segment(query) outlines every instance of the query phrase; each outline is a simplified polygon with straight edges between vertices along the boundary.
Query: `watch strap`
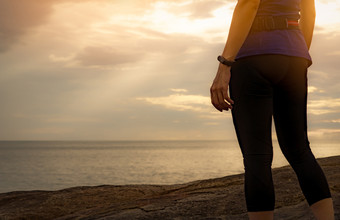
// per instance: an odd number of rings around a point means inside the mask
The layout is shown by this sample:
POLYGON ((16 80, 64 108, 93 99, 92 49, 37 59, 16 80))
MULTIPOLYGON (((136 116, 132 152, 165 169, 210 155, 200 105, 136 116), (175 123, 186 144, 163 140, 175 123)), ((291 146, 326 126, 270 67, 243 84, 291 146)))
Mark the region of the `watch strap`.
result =
POLYGON ((224 57, 220 55, 220 56, 217 57, 217 60, 221 63, 227 66, 231 67, 235 62, 236 61, 231 61, 224 58, 224 57))

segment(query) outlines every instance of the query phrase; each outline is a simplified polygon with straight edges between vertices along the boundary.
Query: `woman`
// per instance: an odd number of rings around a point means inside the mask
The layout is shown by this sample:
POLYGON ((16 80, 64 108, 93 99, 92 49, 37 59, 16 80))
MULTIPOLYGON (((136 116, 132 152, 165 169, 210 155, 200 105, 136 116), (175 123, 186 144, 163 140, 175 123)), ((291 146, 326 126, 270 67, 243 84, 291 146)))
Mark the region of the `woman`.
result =
POLYGON ((314 0, 239 0, 235 8, 227 42, 222 55, 217 58, 220 62, 217 73, 211 88, 211 101, 215 108, 220 111, 231 109, 235 129, 244 160, 245 174, 245 195, 249 219, 273 219, 273 214, 275 198, 271 170, 271 166, 273 154, 271 136, 272 116, 274 119, 276 131, 281 150, 297 175, 302 191, 316 218, 324 220, 334 219, 333 205, 327 181, 310 148, 307 136, 306 109, 307 87, 307 69, 311 64, 311 59, 308 52, 312 39, 315 17, 315 9, 314 0), (227 92, 230 85, 230 98, 227 92))

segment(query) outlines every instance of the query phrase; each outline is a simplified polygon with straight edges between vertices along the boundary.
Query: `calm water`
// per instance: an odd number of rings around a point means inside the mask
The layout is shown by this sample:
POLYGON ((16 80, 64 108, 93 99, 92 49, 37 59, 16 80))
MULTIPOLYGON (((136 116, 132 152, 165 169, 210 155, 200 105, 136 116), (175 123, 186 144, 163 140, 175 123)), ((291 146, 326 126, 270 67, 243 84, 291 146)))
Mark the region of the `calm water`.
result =
MULTIPOLYGON (((166 184, 183 183, 195 180, 219 177, 243 172, 242 157, 237 143, 232 141, 144 141, 140 142, 132 141, 93 142, 69 141, 0 141, 0 192, 5 192, 21 190, 53 190, 82 185, 123 184, 166 184)), ((314 144, 312 149, 316 157, 322 157, 340 155, 340 149, 338 144, 314 144)), ((277 146, 274 144, 274 158, 273 167, 283 166, 287 164, 277 146)))

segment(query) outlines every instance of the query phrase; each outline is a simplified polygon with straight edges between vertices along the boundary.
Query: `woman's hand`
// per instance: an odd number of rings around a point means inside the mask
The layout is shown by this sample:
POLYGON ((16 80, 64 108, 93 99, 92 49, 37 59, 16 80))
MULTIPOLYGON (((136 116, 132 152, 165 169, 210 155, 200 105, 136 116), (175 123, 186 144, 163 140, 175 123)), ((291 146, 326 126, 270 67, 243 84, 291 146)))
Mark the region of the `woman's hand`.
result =
POLYGON ((232 109, 232 104, 234 104, 234 101, 229 98, 228 91, 229 83, 231 75, 230 71, 230 67, 227 66, 220 63, 218 69, 216 76, 210 89, 211 97, 211 101, 214 107, 221 112, 224 110, 229 111, 227 110, 232 109))

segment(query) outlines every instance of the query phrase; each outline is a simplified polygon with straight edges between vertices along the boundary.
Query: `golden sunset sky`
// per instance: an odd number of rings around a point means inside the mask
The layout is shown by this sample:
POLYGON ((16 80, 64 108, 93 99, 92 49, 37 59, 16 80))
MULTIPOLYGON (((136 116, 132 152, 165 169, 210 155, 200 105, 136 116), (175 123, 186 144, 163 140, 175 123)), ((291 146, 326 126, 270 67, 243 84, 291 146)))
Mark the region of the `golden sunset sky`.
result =
MULTIPOLYGON (((0 13, 0 140, 164 140, 235 139, 230 112, 219 113, 210 105, 209 90, 218 64, 216 58, 222 51, 226 39, 235 1, 227 0, 1 0, 0 13)), ((316 0, 317 14, 316 27, 311 52, 314 63, 309 70, 308 128, 311 139, 340 140, 340 0, 316 0)))

